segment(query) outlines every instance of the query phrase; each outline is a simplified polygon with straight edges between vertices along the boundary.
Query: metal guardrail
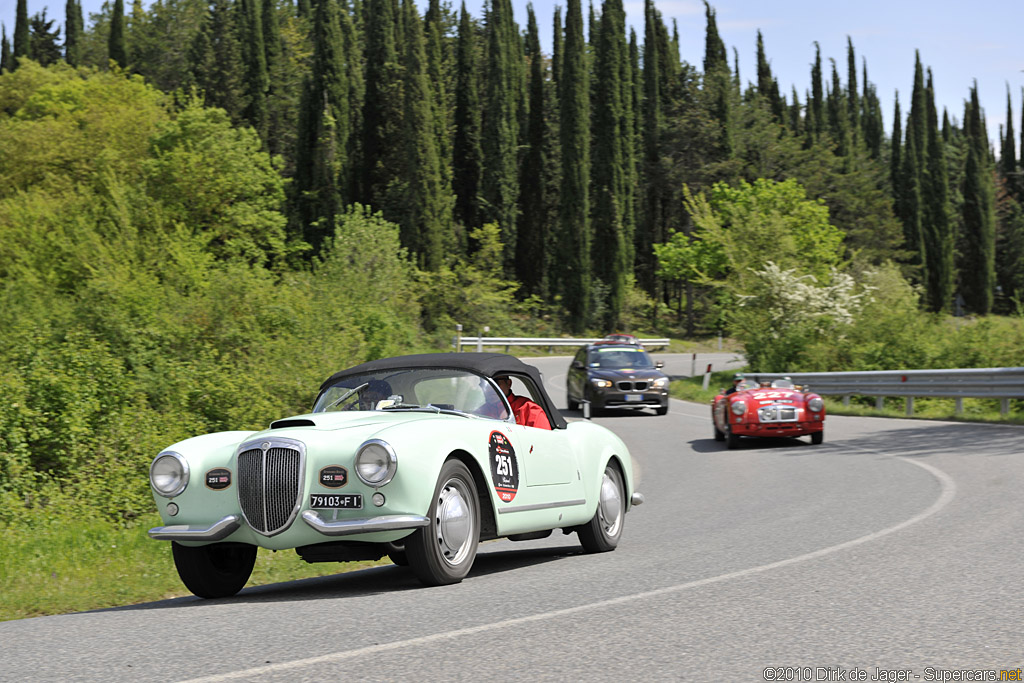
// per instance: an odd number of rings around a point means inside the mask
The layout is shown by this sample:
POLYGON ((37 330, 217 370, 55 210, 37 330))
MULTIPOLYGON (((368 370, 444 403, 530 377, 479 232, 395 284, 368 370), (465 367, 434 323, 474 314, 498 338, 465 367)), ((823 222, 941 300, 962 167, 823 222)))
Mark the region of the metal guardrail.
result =
MULTIPOLYGON (((499 346, 509 347, 517 346, 559 347, 564 346, 579 347, 599 341, 603 338, 517 338, 495 337, 470 337, 466 336, 456 338, 456 351, 461 352, 463 346, 475 347, 478 352, 484 347, 499 346)), ((639 339, 640 343, 646 347, 668 346, 671 341, 667 338, 653 338, 651 339, 639 339)))
POLYGON ((876 406, 880 408, 885 397, 902 397, 906 399, 907 415, 913 415, 913 401, 915 397, 956 398, 956 412, 962 413, 962 398, 1000 399, 1002 414, 1009 412, 1009 399, 1024 399, 1024 367, 1009 368, 991 368, 877 371, 818 373, 747 373, 748 377, 766 380, 788 377, 797 384, 808 385, 813 391, 822 395, 844 396, 844 404, 848 404, 850 395, 876 396, 876 406))

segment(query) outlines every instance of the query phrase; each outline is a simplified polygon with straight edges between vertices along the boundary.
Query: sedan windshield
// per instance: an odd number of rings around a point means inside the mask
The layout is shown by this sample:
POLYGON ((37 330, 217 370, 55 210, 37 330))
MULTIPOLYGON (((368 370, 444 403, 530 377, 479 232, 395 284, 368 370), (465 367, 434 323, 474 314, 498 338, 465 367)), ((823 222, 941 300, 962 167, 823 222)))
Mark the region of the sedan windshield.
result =
POLYGON ((343 376, 319 395, 312 412, 424 410, 434 412, 453 412, 503 420, 507 420, 510 414, 507 402, 498 392, 492 382, 481 376, 461 370, 437 368, 416 368, 412 369, 397 369, 343 376))
POLYGON ((591 368, 612 369, 639 368, 655 368, 654 364, 644 350, 638 347, 630 346, 607 346, 594 348, 590 351, 589 364, 591 368))

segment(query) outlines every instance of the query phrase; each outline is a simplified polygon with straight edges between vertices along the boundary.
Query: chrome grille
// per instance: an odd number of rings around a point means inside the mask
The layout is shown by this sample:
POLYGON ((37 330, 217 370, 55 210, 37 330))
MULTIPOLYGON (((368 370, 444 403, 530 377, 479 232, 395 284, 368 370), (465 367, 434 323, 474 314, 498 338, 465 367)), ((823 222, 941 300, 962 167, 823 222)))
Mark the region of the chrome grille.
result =
POLYGON ((772 422, 794 422, 798 421, 798 414, 797 410, 794 406, 782 405, 770 405, 759 408, 758 413, 759 421, 763 423, 772 422))
POLYGON ((633 382, 629 381, 620 381, 616 384, 620 391, 642 391, 647 390, 649 382, 647 381, 637 381, 633 382))
POLYGON ((283 443, 269 442, 246 444, 238 456, 238 493, 239 503, 246 520, 253 529, 264 535, 274 535, 289 526, 299 508, 303 465, 303 450, 299 443, 283 443))

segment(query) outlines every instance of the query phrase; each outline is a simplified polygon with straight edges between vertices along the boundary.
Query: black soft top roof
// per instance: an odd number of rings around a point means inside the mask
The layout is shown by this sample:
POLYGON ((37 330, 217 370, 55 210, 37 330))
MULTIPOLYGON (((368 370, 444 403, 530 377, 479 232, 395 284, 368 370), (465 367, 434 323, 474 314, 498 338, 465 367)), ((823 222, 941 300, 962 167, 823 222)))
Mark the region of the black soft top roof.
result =
POLYGON ((425 368, 447 368, 471 371, 491 378, 504 374, 524 376, 529 377, 537 391, 538 402, 547 413, 553 427, 559 429, 566 428, 566 422, 547 394, 539 370, 535 367, 525 363, 513 356, 499 353, 434 353, 401 356, 370 361, 336 373, 323 382, 320 388, 321 393, 342 378, 352 375, 396 369, 425 368))

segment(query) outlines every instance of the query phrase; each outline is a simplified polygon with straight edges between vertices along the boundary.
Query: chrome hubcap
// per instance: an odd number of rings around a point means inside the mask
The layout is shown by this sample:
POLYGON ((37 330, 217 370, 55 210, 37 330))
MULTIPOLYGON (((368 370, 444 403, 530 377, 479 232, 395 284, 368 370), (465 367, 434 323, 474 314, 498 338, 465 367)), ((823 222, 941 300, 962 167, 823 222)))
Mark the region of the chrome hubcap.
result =
POLYGON ((441 488, 436 507, 435 525, 438 543, 442 556, 449 565, 456 565, 463 561, 471 548, 471 538, 474 525, 472 510, 464 483, 459 480, 451 479, 441 488))
POLYGON ((617 536, 622 518, 622 504, 621 494, 615 479, 614 480, 606 470, 603 479, 600 493, 599 510, 599 516, 602 527, 608 536, 617 536))

